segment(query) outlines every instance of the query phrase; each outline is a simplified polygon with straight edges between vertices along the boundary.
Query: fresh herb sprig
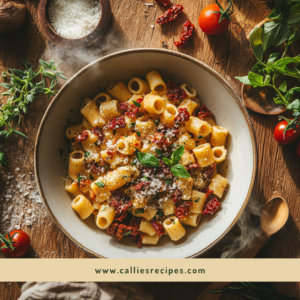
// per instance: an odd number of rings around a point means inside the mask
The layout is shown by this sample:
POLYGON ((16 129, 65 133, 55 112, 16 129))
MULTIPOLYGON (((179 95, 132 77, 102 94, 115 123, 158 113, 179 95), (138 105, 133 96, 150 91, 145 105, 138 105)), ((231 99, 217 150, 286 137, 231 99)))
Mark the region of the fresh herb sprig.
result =
MULTIPOLYGON (((44 94, 48 97, 53 96, 59 91, 55 89, 59 78, 66 80, 62 71, 56 71, 62 62, 56 64, 52 59, 49 63, 39 59, 39 66, 36 68, 25 59, 21 59, 21 61, 25 67, 24 71, 16 69, 9 69, 1 74, 2 77, 10 79, 10 83, 1 83, 0 86, 1 86, 8 90, 1 94, 4 96, 8 96, 7 102, 0 104, 0 130, 0 137, 4 137, 6 138, 10 137, 13 133, 21 136, 27 138, 25 134, 13 128, 12 124, 14 119, 18 119, 18 125, 20 125, 22 115, 28 113, 28 104, 39 99, 39 94, 44 94), (46 86, 46 80, 47 78, 51 79, 50 85, 46 86), (40 74, 42 78, 40 82, 37 79, 40 74)), ((0 153, 0 166, 6 166, 6 161, 4 153, 0 153)))
POLYGON ((222 289, 212 290, 209 292, 216 294, 220 293, 235 294, 242 292, 244 293, 244 296, 250 299, 261 300, 265 300, 288 299, 297 299, 287 294, 279 293, 275 283, 258 283, 242 282, 236 287, 228 285, 223 287, 222 289))

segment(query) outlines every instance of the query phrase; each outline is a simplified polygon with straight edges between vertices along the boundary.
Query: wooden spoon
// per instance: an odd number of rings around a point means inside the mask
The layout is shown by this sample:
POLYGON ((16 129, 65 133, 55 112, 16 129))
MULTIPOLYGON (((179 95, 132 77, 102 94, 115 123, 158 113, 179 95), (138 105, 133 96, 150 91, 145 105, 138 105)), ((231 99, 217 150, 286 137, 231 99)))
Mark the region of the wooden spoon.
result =
MULTIPOLYGON (((286 105, 279 105, 274 102, 273 98, 277 97, 276 96, 276 92, 273 88, 269 87, 260 87, 254 88, 248 85, 243 85, 242 92, 242 98, 245 106, 249 109, 253 111, 257 112, 261 114, 272 115, 277 115, 282 113, 286 111, 286 105)), ((299 81, 295 78, 284 76, 279 76, 275 81, 276 86, 280 86, 280 84, 286 80, 289 88, 295 87, 299 81)))
POLYGON ((89 46, 95 42, 105 33, 109 26, 111 18, 111 8, 109 0, 99 0, 101 7, 101 14, 100 21, 92 32, 86 36, 81 38, 75 39, 71 39, 65 38, 56 33, 49 20, 48 13, 48 7, 50 3, 50 0, 40 0, 38 11, 38 22, 40 30, 47 39, 58 46, 69 49, 80 48, 89 46))
MULTIPOLYGON (((285 200, 277 194, 274 194, 270 200, 265 204, 262 211, 261 220, 261 233, 259 237, 247 248, 242 251, 238 258, 253 258, 257 254, 264 244, 268 241, 271 236, 282 228, 286 224, 289 214, 289 209, 285 200)), ((216 300, 220 298, 222 294, 213 294, 209 291, 216 289, 220 289, 224 286, 230 283, 217 282, 209 285, 195 300, 216 300)))

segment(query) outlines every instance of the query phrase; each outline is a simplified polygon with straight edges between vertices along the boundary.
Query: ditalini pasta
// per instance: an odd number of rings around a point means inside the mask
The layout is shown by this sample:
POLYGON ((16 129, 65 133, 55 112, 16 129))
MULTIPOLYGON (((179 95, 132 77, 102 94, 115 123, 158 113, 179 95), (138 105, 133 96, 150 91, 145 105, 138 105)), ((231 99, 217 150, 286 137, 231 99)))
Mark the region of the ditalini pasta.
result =
POLYGON ((121 81, 113 83, 93 99, 85 98, 81 106, 82 122, 66 128, 66 136, 70 142, 69 167, 68 172, 69 178, 65 183, 65 189, 74 197, 71 206, 78 214, 81 219, 85 219, 93 215, 97 227, 120 240, 127 237, 141 245, 157 245, 163 235, 175 242, 185 237, 187 226, 198 227, 203 215, 215 213, 219 209, 223 195, 228 183, 226 178, 219 174, 218 169, 227 158, 226 142, 229 131, 223 127, 219 127, 211 111, 200 103, 195 89, 188 84, 177 85, 170 81, 166 83, 158 71, 151 71, 143 78, 134 77, 127 83, 121 81))

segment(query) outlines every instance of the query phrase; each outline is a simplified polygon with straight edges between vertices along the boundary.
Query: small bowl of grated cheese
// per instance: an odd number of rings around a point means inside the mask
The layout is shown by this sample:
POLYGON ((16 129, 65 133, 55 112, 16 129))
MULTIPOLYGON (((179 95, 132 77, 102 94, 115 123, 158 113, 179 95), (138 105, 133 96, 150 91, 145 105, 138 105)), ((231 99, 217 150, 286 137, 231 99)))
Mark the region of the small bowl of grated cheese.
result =
POLYGON ((38 18, 40 30, 45 36, 49 40, 58 46, 65 48, 80 48, 89 46, 98 40, 106 31, 109 25, 111 18, 111 9, 109 0, 41 0, 38 9, 38 18))

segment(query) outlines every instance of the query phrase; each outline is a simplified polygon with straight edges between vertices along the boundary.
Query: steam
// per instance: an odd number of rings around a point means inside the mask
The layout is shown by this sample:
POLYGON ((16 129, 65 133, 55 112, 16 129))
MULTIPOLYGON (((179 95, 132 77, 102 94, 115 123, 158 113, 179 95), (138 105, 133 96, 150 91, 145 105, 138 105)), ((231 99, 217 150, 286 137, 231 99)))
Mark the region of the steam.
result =
POLYGON ((234 230, 226 237, 225 241, 226 245, 222 251, 221 258, 232 258, 237 257, 240 252, 249 246, 253 241, 253 240, 259 236, 261 231, 260 222, 260 217, 262 212, 262 208, 258 201, 252 198, 251 198, 244 212, 240 218, 234 230))

